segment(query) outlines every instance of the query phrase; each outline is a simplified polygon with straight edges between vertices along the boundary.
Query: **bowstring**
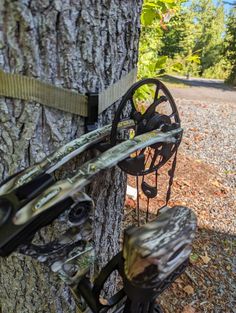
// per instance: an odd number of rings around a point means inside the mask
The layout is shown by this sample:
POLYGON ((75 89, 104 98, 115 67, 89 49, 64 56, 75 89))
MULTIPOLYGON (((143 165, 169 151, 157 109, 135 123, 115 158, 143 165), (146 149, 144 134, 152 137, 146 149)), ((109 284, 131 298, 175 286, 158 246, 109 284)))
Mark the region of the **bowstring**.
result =
POLYGON ((151 198, 147 197, 147 203, 146 216, 146 224, 148 222, 149 218, 149 205, 150 199, 151 198))
POLYGON ((137 174, 136 176, 136 181, 137 197, 137 201, 136 210, 137 222, 139 228, 140 225, 140 210, 139 195, 139 178, 137 174))
POLYGON ((171 196, 173 182, 175 174, 176 167, 177 163, 177 157, 179 145, 179 143, 176 148, 175 155, 174 153, 174 158, 173 160, 171 169, 168 171, 169 177, 168 189, 166 195, 166 201, 164 205, 158 210, 157 215, 158 215, 159 210, 167 206, 171 196))

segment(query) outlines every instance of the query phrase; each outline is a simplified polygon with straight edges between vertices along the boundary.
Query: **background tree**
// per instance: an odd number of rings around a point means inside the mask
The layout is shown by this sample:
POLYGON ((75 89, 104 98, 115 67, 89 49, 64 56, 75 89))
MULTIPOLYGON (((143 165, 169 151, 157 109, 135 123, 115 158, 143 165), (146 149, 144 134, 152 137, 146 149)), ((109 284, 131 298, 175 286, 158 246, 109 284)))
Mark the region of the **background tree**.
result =
POLYGON ((232 8, 229 14, 227 22, 227 28, 225 40, 225 52, 226 58, 228 61, 230 65, 230 72, 228 77, 227 78, 227 82, 228 82, 236 86, 236 7, 235 7, 233 8, 232 8))
POLYGON ((141 18, 142 28, 139 51, 139 78, 149 77, 153 77, 157 76, 162 72, 166 70, 166 65, 167 57, 165 54, 160 55, 160 52, 163 45, 163 39, 167 25, 168 25, 169 21, 178 11, 183 0, 179 1, 177 0, 144 0, 142 14, 141 18))
MULTIPOLYGON (((7 0, 0 0, 0 68, 7 72, 23 74, 32 77, 83 93, 101 90, 118 80, 123 75, 128 72, 136 65, 138 57, 139 25, 142 0, 133 1, 129 0, 122 2, 106 0, 101 1, 85 0, 44 0, 40 1, 20 0, 15 1, 7 0)), ((84 121, 80 117, 45 107, 37 103, 0 98, 0 178, 2 179, 40 160, 58 147, 79 136, 84 132, 84 121)), ((41 313, 76 312, 75 304, 67 287, 44 266, 30 258, 15 254, 5 259, 0 258, 0 301, 2 312, 41 313)), ((96 232, 95 237, 96 248, 99 265, 104 264, 119 248, 118 238, 120 234, 125 186, 125 176, 118 168, 114 168, 101 174, 91 186, 90 193, 95 200, 97 208, 94 220, 96 232)), ((56 222, 53 227, 49 227, 39 232, 40 242, 45 242, 60 230, 56 222)), ((111 120, 113 110, 108 110, 100 119, 100 124, 107 123, 111 120)), ((71 172, 76 169, 78 162, 73 162, 64 171, 71 172)))
POLYGON ((192 74, 197 74, 199 69, 197 65, 198 63, 199 57, 195 48, 195 44, 196 38, 198 34, 198 28, 193 22, 195 13, 187 7, 183 5, 177 15, 171 20, 165 33, 163 37, 163 43, 162 48, 160 52, 161 55, 166 55, 170 59, 168 62, 169 72, 174 71, 180 72, 188 76, 190 72, 192 74), (197 60, 197 62, 193 61, 197 60))
POLYGON ((221 59, 223 50, 223 34, 225 30, 224 22, 224 8, 222 2, 219 2, 215 5, 212 0, 202 0, 198 1, 194 0, 190 8, 191 11, 195 12, 195 15, 193 23, 198 29, 198 33, 195 39, 195 43, 194 50, 199 52, 201 62, 200 75, 203 75, 206 70, 210 68, 215 66, 221 59))
MULTIPOLYGON (((192 0, 182 4, 181 8, 178 13, 170 22, 167 30, 164 34, 162 40, 162 47, 159 55, 166 55, 178 65, 174 70, 179 70, 183 75, 190 71, 192 75, 198 75, 206 77, 224 78, 225 73, 225 69, 227 66, 225 58, 223 58, 223 48, 225 28, 225 15, 223 5, 221 1, 216 4, 213 0, 192 0)), ((173 61, 168 63, 173 64, 173 61)))

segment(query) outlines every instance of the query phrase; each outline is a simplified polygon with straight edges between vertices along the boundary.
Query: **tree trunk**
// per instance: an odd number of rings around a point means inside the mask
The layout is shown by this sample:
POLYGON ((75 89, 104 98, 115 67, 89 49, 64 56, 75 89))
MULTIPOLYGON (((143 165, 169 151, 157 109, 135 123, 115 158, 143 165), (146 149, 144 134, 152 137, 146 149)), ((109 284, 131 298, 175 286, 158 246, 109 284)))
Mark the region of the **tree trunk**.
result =
MULTIPOLYGON (((137 63, 139 32, 140 27, 139 20, 142 0, 129 0, 121 2, 116 0, 43 0, 39 1, 29 0, 0 0, 0 68, 7 72, 23 74, 32 77, 83 93, 102 90, 119 79, 123 75, 130 71, 137 63)), ((40 160, 60 146, 81 135, 84 130, 84 122, 83 118, 57 110, 48 108, 36 103, 10 99, 0 98, 0 180, 40 160)), ((76 312, 75 304, 68 289, 49 269, 28 257, 14 254, 6 259, 0 258, 0 304, 3 313, 76 312)), ((118 240, 120 233, 125 185, 125 178, 119 169, 115 168, 100 175, 93 184, 90 189, 96 204, 95 225, 96 232, 95 236, 96 248, 98 255, 99 264, 103 264, 119 250, 118 240)), ((49 226, 46 231, 40 231, 40 240, 45 240, 55 232, 55 228, 49 226)), ((100 120, 105 124, 111 119, 111 114, 104 113, 100 120)), ((76 163, 72 163, 70 171, 76 168, 76 163)))

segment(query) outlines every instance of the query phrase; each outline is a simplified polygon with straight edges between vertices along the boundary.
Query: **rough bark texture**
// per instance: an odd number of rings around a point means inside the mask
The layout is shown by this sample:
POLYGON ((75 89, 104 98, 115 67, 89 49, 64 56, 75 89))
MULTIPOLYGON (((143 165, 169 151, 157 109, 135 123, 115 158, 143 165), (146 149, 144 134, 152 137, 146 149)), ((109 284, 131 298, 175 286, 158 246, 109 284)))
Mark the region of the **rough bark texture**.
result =
MULTIPOLYGON (((19 73, 44 80, 66 88, 73 89, 83 93, 101 90, 117 80, 134 67, 137 62, 137 56, 139 33, 139 18, 142 0, 129 0, 125 1, 111 0, 20 0, 16 1, 8 0, 0 0, 0 68, 10 73, 19 73)), ((58 147, 76 137, 80 136, 83 131, 83 118, 44 107, 39 104, 10 99, 0 98, 0 180, 5 177, 40 160, 58 147)), ((44 266, 29 258, 15 254, 5 259, 0 259, 0 304, 3 313, 54 312, 76 312, 74 302, 67 287, 44 266)), ((124 175, 116 168, 101 175, 91 187, 91 192, 97 205, 95 217, 95 240, 100 264, 106 262, 108 257, 116 253, 118 246, 124 191, 124 175)), ((50 229, 40 234, 42 240, 46 240, 54 229, 50 229)), ((101 119, 101 123, 107 123, 111 115, 106 113, 101 119)))

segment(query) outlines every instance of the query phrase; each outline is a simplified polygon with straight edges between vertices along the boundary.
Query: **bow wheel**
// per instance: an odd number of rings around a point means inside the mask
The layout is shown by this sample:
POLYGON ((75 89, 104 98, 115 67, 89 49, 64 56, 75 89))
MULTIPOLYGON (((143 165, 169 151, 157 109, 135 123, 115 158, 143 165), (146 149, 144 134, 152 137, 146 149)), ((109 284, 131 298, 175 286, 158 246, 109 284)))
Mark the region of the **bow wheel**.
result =
MULTIPOLYGON (((131 87, 123 97, 114 117, 111 133, 111 144, 114 145, 123 140, 131 139, 134 137, 153 130, 158 129, 164 132, 180 127, 180 119, 175 102, 169 91, 163 83, 156 79, 148 78, 138 82, 131 87), (130 119, 134 120, 134 127, 128 131, 124 130, 123 134, 117 132, 118 127, 118 123, 126 119, 130 119)), ((136 176, 141 176, 157 170, 169 160, 176 150, 181 138, 178 138, 177 142, 169 143, 164 142, 158 143, 140 150, 133 154, 124 161, 120 162, 119 165, 126 173, 136 176)))

